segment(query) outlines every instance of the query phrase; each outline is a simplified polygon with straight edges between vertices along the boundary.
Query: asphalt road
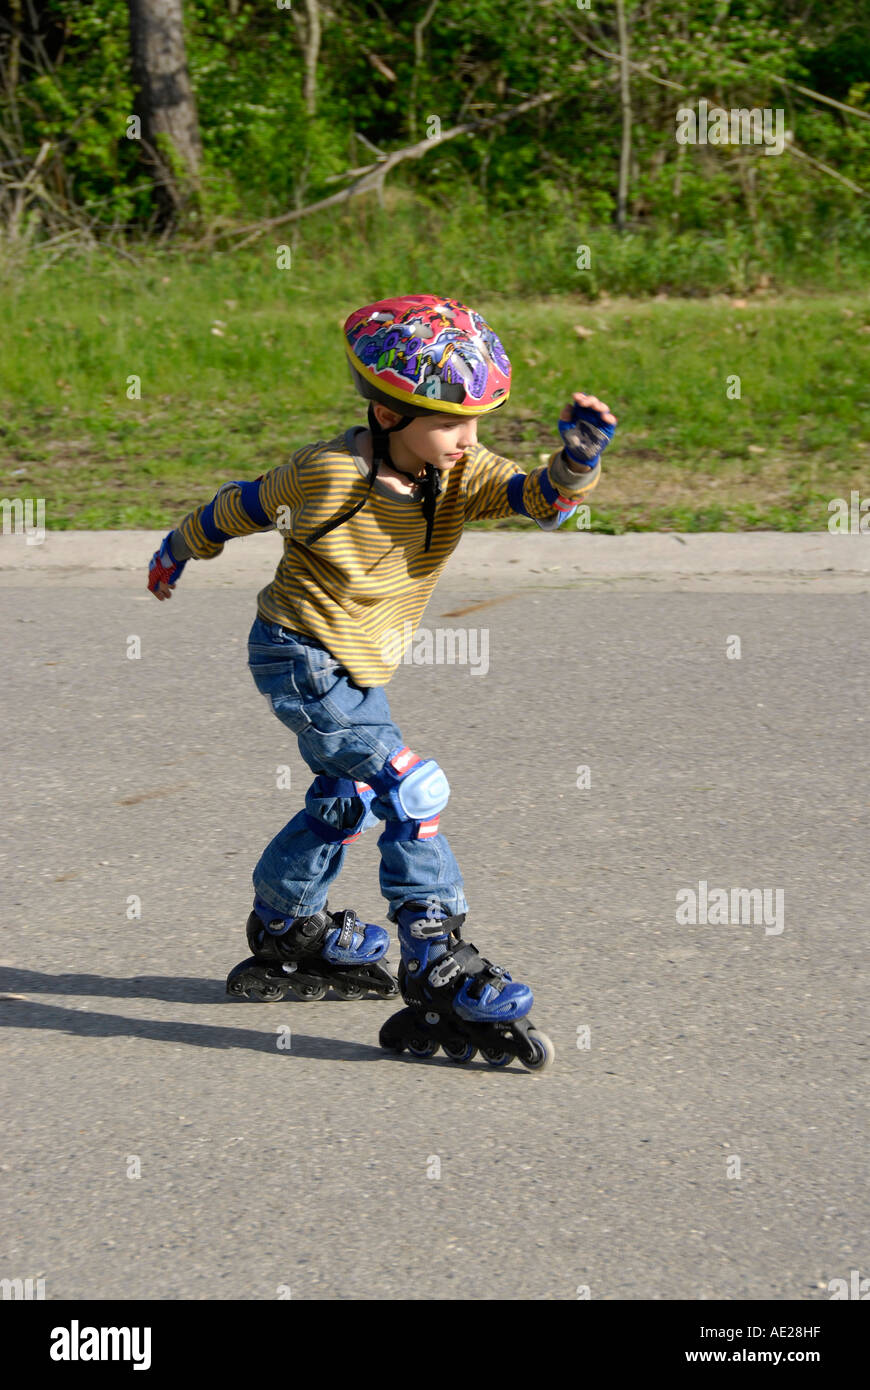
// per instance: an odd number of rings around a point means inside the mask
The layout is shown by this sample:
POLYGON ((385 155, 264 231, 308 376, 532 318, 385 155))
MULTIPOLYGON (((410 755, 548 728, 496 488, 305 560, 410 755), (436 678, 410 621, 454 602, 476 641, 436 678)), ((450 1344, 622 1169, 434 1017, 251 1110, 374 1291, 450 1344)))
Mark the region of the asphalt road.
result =
MULTIPOLYGON (((855 592, 815 592, 810 581, 661 592, 652 584, 439 588, 423 621, 429 629, 466 623, 489 636, 487 674, 459 665, 402 666, 388 689, 393 712, 410 747, 441 762, 453 790, 442 824, 465 874, 470 939, 535 991, 534 1021, 554 1039, 558 1059, 549 1074, 393 1058, 377 1048, 378 1027, 394 1006, 380 1001, 248 1004, 224 996, 225 973, 244 955, 251 868, 264 844, 297 809, 309 777, 292 740, 256 692, 244 663, 255 588, 192 586, 162 606, 142 594, 141 575, 3 587, 0 598, 4 661, 2 884, 0 1278, 44 1278, 48 1299, 577 1299, 829 1299, 828 1280, 866 1274, 865 1125, 860 1085, 867 905, 870 629, 866 580, 855 592), (699 886, 782 891, 782 930, 773 922, 677 923, 677 893, 699 886), (276 787, 277 765, 291 766, 291 789, 276 787), (127 920, 129 896, 141 898, 141 919, 127 920), (127 658, 129 637, 141 638, 141 658, 127 658), (741 638, 740 660, 725 655, 731 637, 741 638)), ((354 844, 332 905, 384 923, 375 831, 354 844)))

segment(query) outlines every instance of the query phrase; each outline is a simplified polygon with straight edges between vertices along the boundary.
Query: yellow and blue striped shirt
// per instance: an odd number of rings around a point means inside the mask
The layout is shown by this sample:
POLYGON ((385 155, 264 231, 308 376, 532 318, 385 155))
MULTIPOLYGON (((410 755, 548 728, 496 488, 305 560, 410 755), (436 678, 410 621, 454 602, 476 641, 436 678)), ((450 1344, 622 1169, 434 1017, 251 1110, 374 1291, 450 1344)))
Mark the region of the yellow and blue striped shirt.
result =
POLYGON ((556 529, 567 513, 553 504, 560 495, 578 504, 600 479, 600 461, 591 472, 572 472, 558 451, 547 464, 527 473, 516 463, 499 456, 477 443, 444 475, 439 475, 434 527, 429 552, 424 552, 426 525, 419 499, 394 493, 377 478, 361 511, 308 547, 305 538, 359 500, 367 491, 369 470, 355 446, 356 429, 306 447, 253 483, 228 483, 210 503, 190 513, 177 528, 192 557, 206 559, 221 553, 225 539, 277 527, 284 537, 284 552, 273 580, 258 596, 258 612, 264 620, 313 637, 324 645, 361 687, 387 684, 404 654, 395 634, 414 633, 440 575, 467 522, 522 514, 544 529, 556 529))

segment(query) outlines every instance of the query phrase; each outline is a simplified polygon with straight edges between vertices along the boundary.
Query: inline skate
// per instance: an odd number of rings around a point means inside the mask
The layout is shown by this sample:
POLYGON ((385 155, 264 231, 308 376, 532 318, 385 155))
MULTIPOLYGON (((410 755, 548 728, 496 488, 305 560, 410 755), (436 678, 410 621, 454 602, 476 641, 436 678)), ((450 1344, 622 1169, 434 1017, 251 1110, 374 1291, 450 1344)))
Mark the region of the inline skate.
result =
POLYGON ((550 1039, 533 1026, 528 1016, 534 999, 528 986, 513 982, 507 971, 483 958, 472 943, 460 937, 465 914, 450 916, 425 904, 409 903, 400 908, 397 915, 401 957, 398 975, 399 988, 407 1007, 391 1017, 380 1030, 380 1045, 399 1054, 406 1048, 416 1057, 430 1057, 441 1047, 448 1058, 459 1064, 469 1064, 478 1051, 489 1066, 504 1067, 516 1057, 528 1070, 543 1071, 551 1065, 556 1052, 550 1039))
POLYGON ((384 999, 398 994, 398 984, 384 960, 390 937, 384 928, 362 922, 354 911, 329 912, 327 906, 312 915, 283 919, 258 897, 247 923, 247 940, 253 955, 235 966, 227 978, 226 993, 270 1002, 282 999, 291 989, 300 1001, 321 1001, 331 987, 341 999, 360 999, 369 991, 384 999))

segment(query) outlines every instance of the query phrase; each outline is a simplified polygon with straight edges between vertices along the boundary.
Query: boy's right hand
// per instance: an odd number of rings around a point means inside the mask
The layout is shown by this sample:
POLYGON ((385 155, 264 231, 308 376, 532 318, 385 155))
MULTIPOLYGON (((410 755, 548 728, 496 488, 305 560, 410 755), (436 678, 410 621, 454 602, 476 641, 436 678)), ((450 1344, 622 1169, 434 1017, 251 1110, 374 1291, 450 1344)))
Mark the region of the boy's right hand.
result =
POLYGON ((160 600, 171 598, 171 590, 180 577, 187 562, 174 560, 169 543, 171 532, 162 541, 160 549, 152 556, 149 566, 148 589, 160 600))
POLYGON ((613 437, 617 421, 607 405, 594 396, 575 391, 571 401, 560 413, 558 428, 562 437, 564 450, 569 462, 583 468, 594 469, 601 454, 613 437))

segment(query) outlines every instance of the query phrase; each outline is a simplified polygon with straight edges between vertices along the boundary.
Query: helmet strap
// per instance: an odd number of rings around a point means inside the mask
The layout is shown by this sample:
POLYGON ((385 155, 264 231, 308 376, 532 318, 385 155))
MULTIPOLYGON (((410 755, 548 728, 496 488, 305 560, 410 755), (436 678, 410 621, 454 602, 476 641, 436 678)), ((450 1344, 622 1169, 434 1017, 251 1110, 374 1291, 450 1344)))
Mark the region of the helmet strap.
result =
POLYGON ((383 462, 396 471, 423 487, 422 505, 424 517, 426 521, 426 534, 424 546, 424 553, 429 551, 434 523, 436 498, 436 484, 437 470, 428 462, 425 466, 425 480, 421 481, 418 477, 398 467, 391 457, 388 435, 399 432, 410 424, 413 417, 404 417, 399 424, 387 429, 380 425, 375 414, 373 403, 370 400, 367 411, 369 428, 372 437, 373 475, 377 468, 378 462, 383 462))
POLYGON ((425 463, 426 475, 422 502, 423 512, 426 523, 426 533, 424 547, 424 553, 429 551, 434 523, 436 502, 436 485, 437 471, 431 463, 425 463))
MULTIPOLYGON (((372 440, 372 468, 365 494, 359 502, 352 508, 326 523, 308 536, 304 544, 310 545, 351 518, 366 504, 381 462, 417 483, 419 479, 396 466, 390 455, 389 434, 400 432, 410 424, 413 417, 404 417, 399 424, 387 429, 380 425, 375 415, 372 402, 368 404, 368 422, 372 440)), ((426 463, 422 502, 426 528, 424 552, 429 552, 435 515, 437 471, 432 464, 426 463)))
POLYGON ((404 470, 398 469, 392 459, 389 443, 389 435, 400 432, 410 424, 413 417, 407 415, 396 425, 386 428, 380 424, 374 410, 374 403, 369 400, 367 415, 368 424, 372 439, 372 445, 373 459, 383 463, 397 471, 404 473, 404 470))

